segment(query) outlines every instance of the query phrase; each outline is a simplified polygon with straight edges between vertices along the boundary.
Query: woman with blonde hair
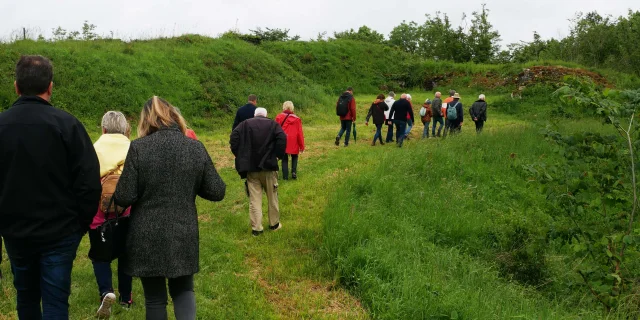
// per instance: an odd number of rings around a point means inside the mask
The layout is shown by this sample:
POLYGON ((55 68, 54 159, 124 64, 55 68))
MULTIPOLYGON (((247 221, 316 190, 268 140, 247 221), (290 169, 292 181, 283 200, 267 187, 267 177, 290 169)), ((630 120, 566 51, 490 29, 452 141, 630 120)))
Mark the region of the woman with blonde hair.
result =
POLYGON ((280 125, 287 136, 287 144, 284 157, 282 161, 283 180, 288 180, 288 158, 291 157, 292 165, 291 171, 292 179, 297 179, 297 175, 298 155, 305 151, 304 137, 301 120, 298 116, 294 114, 294 105, 290 100, 283 103, 283 112, 276 116, 275 121, 280 125))
POLYGON ((132 142, 114 196, 116 204, 122 207, 131 206, 130 227, 127 237, 126 264, 125 272, 132 276, 141 278, 145 297, 146 319, 167 319, 167 283, 174 305, 175 319, 196 319, 196 311, 193 275, 199 271, 199 246, 198 219, 195 201, 196 196, 213 201, 220 201, 224 198, 226 186, 218 174, 207 151, 201 142, 185 137, 185 121, 170 103, 161 98, 155 96, 146 102, 141 112, 138 133, 139 139, 132 142))

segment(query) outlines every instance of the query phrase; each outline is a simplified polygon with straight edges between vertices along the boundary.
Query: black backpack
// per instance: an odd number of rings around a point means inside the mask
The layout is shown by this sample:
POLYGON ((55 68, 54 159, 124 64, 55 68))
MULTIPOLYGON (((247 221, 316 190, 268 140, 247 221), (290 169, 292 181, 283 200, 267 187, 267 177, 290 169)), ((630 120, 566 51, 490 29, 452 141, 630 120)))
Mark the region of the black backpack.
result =
POLYGON ((341 95, 337 103, 336 110, 336 115, 341 116, 346 116, 349 112, 349 105, 352 98, 352 96, 348 94, 345 94, 341 95))

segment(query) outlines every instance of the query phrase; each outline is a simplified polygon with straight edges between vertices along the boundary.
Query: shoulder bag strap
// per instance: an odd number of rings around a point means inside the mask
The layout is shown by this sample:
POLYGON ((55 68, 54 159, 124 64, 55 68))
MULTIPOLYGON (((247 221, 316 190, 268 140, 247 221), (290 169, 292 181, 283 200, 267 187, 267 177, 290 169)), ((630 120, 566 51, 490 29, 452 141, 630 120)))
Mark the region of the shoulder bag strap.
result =
POLYGON ((287 119, 291 114, 287 114, 287 115, 284 119, 280 125, 282 127, 284 123, 285 123, 287 119))

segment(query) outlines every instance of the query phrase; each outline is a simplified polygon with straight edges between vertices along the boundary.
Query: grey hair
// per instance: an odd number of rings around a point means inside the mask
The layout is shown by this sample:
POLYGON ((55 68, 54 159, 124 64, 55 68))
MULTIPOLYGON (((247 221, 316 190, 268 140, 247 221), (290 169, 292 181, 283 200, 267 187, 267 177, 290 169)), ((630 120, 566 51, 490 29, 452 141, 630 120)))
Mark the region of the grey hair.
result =
POLYGON ((395 95, 394 91, 390 91, 388 94, 388 96, 394 98, 395 96, 395 95))
POLYGON ((407 94, 405 93, 404 92, 401 96, 401 99, 406 99, 407 98, 407 94))
POLYGON ((487 97, 483 94, 480 94, 479 96, 479 100, 483 100, 483 102, 486 98, 487 97))
POLYGON ((105 133, 110 134, 121 134, 125 135, 129 129, 129 125, 126 118, 123 113, 116 111, 109 111, 103 116, 102 120, 101 125, 105 133))
POLYGON ((435 97, 440 98, 441 96, 441 92, 436 92, 435 95, 435 97))
POLYGON ((452 89, 449 91, 449 95, 451 96, 455 95, 456 91, 452 89))
POLYGON ((267 117, 267 110, 264 108, 257 108, 254 113, 254 116, 260 116, 267 117))
POLYGON ((406 94, 406 99, 411 101, 412 100, 412 96, 410 94, 406 94))

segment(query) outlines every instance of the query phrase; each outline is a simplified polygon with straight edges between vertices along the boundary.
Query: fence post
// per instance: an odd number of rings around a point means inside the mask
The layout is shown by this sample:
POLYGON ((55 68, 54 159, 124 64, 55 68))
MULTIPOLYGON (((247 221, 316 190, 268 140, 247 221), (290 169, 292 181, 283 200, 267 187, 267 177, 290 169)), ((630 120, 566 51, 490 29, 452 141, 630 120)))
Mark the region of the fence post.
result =
POLYGON ((26 29, 27 28, 23 27, 23 40, 26 40, 26 29))

